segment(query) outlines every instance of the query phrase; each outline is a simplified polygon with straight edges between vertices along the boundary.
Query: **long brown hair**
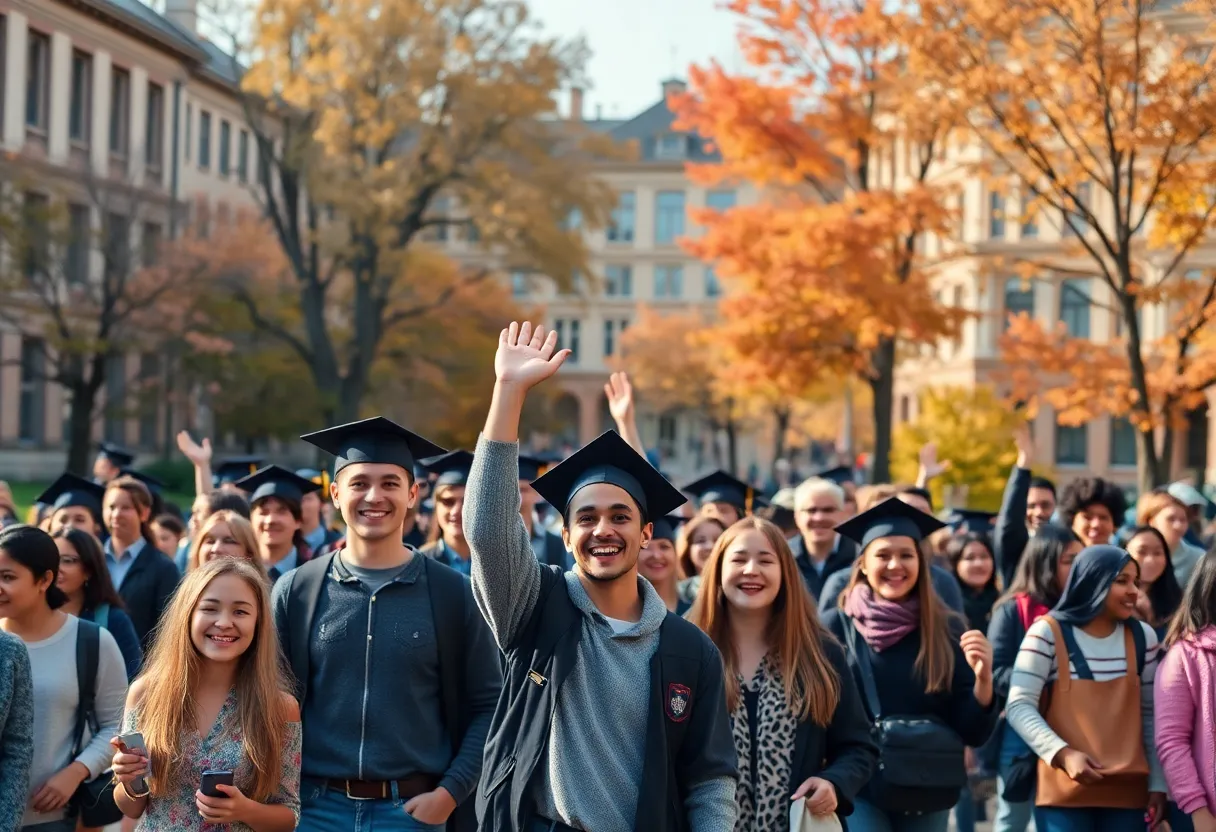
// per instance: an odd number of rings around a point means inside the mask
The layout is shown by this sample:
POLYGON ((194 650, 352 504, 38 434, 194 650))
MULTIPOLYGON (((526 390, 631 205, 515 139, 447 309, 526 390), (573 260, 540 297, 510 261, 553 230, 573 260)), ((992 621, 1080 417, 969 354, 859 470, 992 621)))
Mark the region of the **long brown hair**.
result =
POLYGON ((832 637, 822 626, 788 544, 777 526, 761 518, 749 516, 730 526, 718 539, 703 572, 697 598, 686 617, 710 636, 722 655, 728 708, 733 712, 742 697, 736 674, 739 662, 730 624, 730 608, 722 588, 722 570, 726 551, 739 536, 752 530, 761 533, 778 558, 781 574, 781 585, 771 607, 766 642, 785 679, 787 707, 802 721, 810 720, 820 726, 828 726, 840 699, 841 682, 835 669, 826 657, 822 642, 832 637))
POLYGON ((443 485, 435 488, 433 492, 433 497, 435 501, 435 511, 427 533, 426 544, 432 544, 438 541, 442 538, 442 532, 438 518, 439 510, 438 501, 453 489, 458 487, 463 489, 465 486, 449 485, 443 485))
POLYGON ((254 770, 253 782, 241 787, 251 799, 262 803, 277 792, 281 779, 281 757, 286 725, 283 715, 284 694, 290 691, 272 618, 269 589, 264 577, 250 562, 237 558, 219 558, 187 573, 162 616, 141 677, 146 687, 139 708, 139 723, 152 763, 151 791, 156 797, 173 793, 186 763, 182 733, 194 730, 197 716, 194 695, 203 670, 203 661, 191 638, 191 620, 198 602, 211 582, 220 576, 233 575, 246 582, 257 600, 257 623, 252 643, 240 660, 236 676, 237 728, 242 738, 242 752, 254 770))
POLYGON ((208 532, 221 522, 227 524, 232 536, 244 551, 244 559, 251 563, 262 575, 265 580, 270 582, 262 559, 256 535, 249 520, 234 511, 224 509, 211 514, 203 523, 191 544, 188 559, 187 571, 199 568, 203 542, 208 532))
POLYGON ((157 549, 156 539, 150 524, 154 504, 152 494, 146 485, 135 477, 124 475, 111 480, 106 486, 106 492, 113 490, 121 490, 130 498, 137 511, 147 510, 148 518, 141 520, 141 535, 147 543, 155 550, 157 549))
POLYGON ((692 540, 696 533, 702 528, 708 525, 717 525, 724 534, 726 529, 725 525, 720 519, 711 516, 699 515, 681 527, 676 546, 677 550, 677 560, 682 578, 692 578, 698 574, 692 559, 692 540))
MULTIPOLYGON (((930 562, 923 545, 918 541, 914 541, 918 565, 917 583, 913 590, 919 599, 919 628, 921 636, 920 648, 914 666, 924 681, 926 693, 949 691, 955 664, 955 639, 949 627, 953 614, 938 598, 932 586, 930 562)), ((854 563, 848 583, 838 599, 838 606, 843 609, 847 598, 857 585, 868 582, 863 570, 866 549, 862 550, 854 563)))

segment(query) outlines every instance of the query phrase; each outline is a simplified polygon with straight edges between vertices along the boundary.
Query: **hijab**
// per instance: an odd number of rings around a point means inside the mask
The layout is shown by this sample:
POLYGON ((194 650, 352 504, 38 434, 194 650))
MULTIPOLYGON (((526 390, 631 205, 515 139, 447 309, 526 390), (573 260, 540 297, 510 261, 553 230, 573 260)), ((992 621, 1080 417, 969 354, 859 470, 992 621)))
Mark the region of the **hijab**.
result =
POLYGON ((1101 544, 1086 547, 1074 559, 1069 577, 1060 599, 1050 613, 1059 623, 1078 627, 1086 625, 1098 617, 1105 605, 1111 586, 1127 564, 1134 561, 1126 551, 1114 545, 1101 544))

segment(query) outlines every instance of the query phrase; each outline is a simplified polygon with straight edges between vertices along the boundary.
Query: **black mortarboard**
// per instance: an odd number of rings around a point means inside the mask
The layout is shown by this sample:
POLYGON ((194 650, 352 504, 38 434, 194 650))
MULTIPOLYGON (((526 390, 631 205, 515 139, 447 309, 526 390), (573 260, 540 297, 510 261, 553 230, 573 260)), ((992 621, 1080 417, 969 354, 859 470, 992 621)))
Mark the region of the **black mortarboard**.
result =
POLYGON ((993 523, 997 515, 995 512, 966 509, 955 509, 947 520, 950 527, 956 531, 963 530, 987 534, 991 532, 993 523))
POLYGON ((263 461, 260 456, 250 456, 237 456, 225 458, 216 465, 213 471, 214 482, 216 486, 235 482, 257 471, 263 461))
POLYGON ((883 537, 906 536, 918 542, 945 526, 940 520, 909 505, 896 497, 892 497, 837 526, 835 530, 844 537, 855 542, 863 549, 876 539, 883 537))
POLYGON ((105 442, 99 444, 99 455, 120 469, 128 468, 134 461, 136 453, 116 444, 105 442))
POLYGON ((320 489, 319 484, 298 475, 294 472, 281 466, 271 464, 233 483, 248 494, 251 506, 258 501, 271 497, 288 500, 298 504, 302 501, 303 495, 320 489))
POLYGON ((556 466, 532 483, 534 489, 551 505, 559 509, 564 516, 577 492, 587 486, 600 483, 612 484, 624 490, 641 509, 645 521, 663 517, 686 502, 684 495, 670 485, 652 465, 635 451, 614 431, 609 430, 556 466))
POLYGON ((424 466, 427 472, 436 474, 435 487, 444 486, 464 486, 467 482, 474 456, 471 452, 464 450, 456 450, 427 460, 424 466))
POLYGON ((398 466, 413 474, 415 461, 444 454, 445 450, 388 419, 378 416, 306 434, 299 438, 336 456, 335 477, 346 465, 360 463, 390 464, 398 466))
POLYGON ((653 521, 653 531, 651 539, 660 540, 668 540, 674 544, 676 537, 676 531, 678 527, 678 518, 673 518, 670 516, 664 516, 653 521))
POLYGON ((37 503, 49 505, 52 511, 71 506, 85 507, 100 518, 105 490, 103 486, 70 473, 64 473, 49 487, 36 498, 37 503))
POLYGON ((519 459, 519 480, 530 482, 538 478, 556 463, 560 461, 547 454, 525 455, 520 454, 519 459))
POLYGON ((165 487, 164 483, 154 476, 132 469, 123 469, 120 474, 132 477, 145 485, 153 496, 159 495, 165 487))
POLYGON ((757 499, 754 489, 745 482, 722 470, 718 470, 684 486, 682 490, 695 494, 702 505, 709 503, 724 503, 734 506, 742 511, 750 511, 766 503, 757 499))
POLYGON ((855 477, 854 470, 848 466, 837 466, 819 471, 812 475, 815 478, 825 479, 840 485, 847 483, 855 482, 855 477))

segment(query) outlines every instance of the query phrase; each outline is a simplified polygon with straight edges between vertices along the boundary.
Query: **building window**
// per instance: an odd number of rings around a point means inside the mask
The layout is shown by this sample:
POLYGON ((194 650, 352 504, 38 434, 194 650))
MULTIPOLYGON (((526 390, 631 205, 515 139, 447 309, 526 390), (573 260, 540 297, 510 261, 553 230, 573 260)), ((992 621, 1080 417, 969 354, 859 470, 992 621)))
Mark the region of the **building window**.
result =
POLYGON ((635 234, 635 220, 636 196, 634 192, 623 192, 618 195, 618 202, 612 213, 610 224, 606 234, 608 242, 632 242, 635 234))
POLYGON ((660 159, 683 159, 687 156, 688 138, 683 134, 666 134, 658 137, 655 148, 655 158, 660 159))
POLYGON ((630 265, 611 264, 605 267, 605 284, 604 291, 606 296, 615 297, 632 297, 632 270, 630 265))
POLYGON ((725 211, 734 207, 737 203, 737 195, 735 190, 712 190, 707 193, 706 198, 706 207, 718 211, 725 211))
POLYGON ((1005 280, 1004 291, 1004 301, 1005 315, 1003 328, 1007 329, 1012 318, 1019 314, 1025 314, 1031 318, 1034 318, 1034 284, 1026 282, 1016 276, 1005 280))
POLYGON ((675 243, 676 239, 684 234, 685 214, 685 194, 681 191, 661 191, 656 196, 655 231, 655 243, 661 245, 670 245, 675 243))
POLYGON ((615 355, 620 336, 624 334, 628 326, 628 320, 604 320, 604 355, 606 358, 615 355))
POLYGON ((24 442, 37 443, 44 439, 45 414, 45 346, 42 339, 26 337, 22 339, 21 350, 21 376, 19 410, 19 439, 24 442))
POLYGON ((248 167, 249 133, 245 130, 241 130, 238 137, 238 151, 237 166, 238 178, 241 183, 246 183, 248 180, 248 167))
POLYGON ((211 114, 207 111, 201 109, 200 114, 198 151, 198 163, 200 168, 207 169, 211 166, 211 114))
POLYGON ((146 268, 154 266, 159 262, 161 249, 163 242, 163 230, 160 224, 152 222, 145 222, 142 229, 141 240, 141 265, 146 268))
POLYGON ((24 246, 23 271, 26 277, 31 279, 44 276, 49 265, 51 237, 49 223, 49 200, 45 195, 34 192, 26 192, 23 199, 22 212, 22 245, 24 246))
POLYGON ((1083 338, 1090 338, 1090 313, 1091 309, 1090 278, 1070 278, 1060 282, 1060 319, 1066 326, 1068 332, 1072 337, 1083 338))
POLYGON ((112 277, 122 277, 130 274, 131 260, 130 219, 124 215, 117 213, 108 213, 105 220, 105 256, 107 274, 112 277))
POLYGON ((657 265, 655 269, 655 276, 654 297, 659 298, 679 298, 683 296, 683 267, 679 265, 657 265))
POLYGON ((676 418, 671 415, 661 415, 658 420, 658 446, 661 457, 669 459, 675 456, 677 448, 678 426, 676 418))
POLYGON ((708 298, 714 298, 719 297, 722 293, 722 288, 713 266, 707 266, 705 270, 705 296, 708 298))
POLYGON ((185 161, 190 161, 192 152, 193 122, 193 109, 192 104, 187 103, 185 108, 184 149, 184 155, 185 161))
POLYGON ((576 319, 557 319, 554 327, 558 336, 558 347, 571 350, 568 360, 574 363, 578 363, 580 348, 581 322, 576 319))
POLYGON ((989 238, 996 240, 1003 240, 1005 236, 1005 199, 1003 194, 991 191, 989 201, 989 238))
POLYGON ((115 67, 112 71, 110 114, 110 153, 120 157, 126 157, 129 151, 130 107, 130 96, 131 90, 129 73, 125 70, 115 67))
POLYGON ((92 90, 92 58, 89 54, 75 50, 72 55, 69 124, 69 140, 79 146, 88 146, 90 141, 92 90))
POLYGON ((125 430, 126 378, 125 356, 121 354, 111 354, 106 363, 106 409, 104 423, 104 437, 106 441, 122 445, 126 442, 125 430))
POLYGON ((66 277, 69 283, 79 285, 87 283, 89 275, 89 264, 92 240, 91 229, 91 211, 88 205, 71 204, 69 208, 69 237, 66 255, 66 277))
POLYGON ((1056 424, 1056 463, 1062 465, 1087 465, 1088 425, 1070 426, 1056 424))
POLYGON ((47 131, 50 93, 50 59, 51 51, 49 35, 29 30, 27 50, 26 126, 32 129, 43 132, 47 131))
POLYGON ((1135 429, 1127 417, 1112 417, 1110 421, 1110 462, 1112 466, 1134 467, 1137 461, 1136 436, 1135 429))
POLYGON ((148 87, 147 107, 146 142, 145 154, 148 167, 152 170, 159 172, 162 168, 164 153, 164 90, 160 85, 150 83, 148 87))
POLYGON ((159 436, 159 403, 161 399, 156 390, 160 382, 160 356, 154 353, 141 354, 139 373, 141 400, 139 424, 139 445, 147 449, 157 447, 159 436))
POLYGON ((220 176, 228 176, 230 172, 230 164, 231 124, 226 120, 221 120, 219 128, 218 167, 220 176))
POLYGON ((512 297, 524 297, 528 295, 530 291, 530 283, 527 272, 517 270, 510 273, 512 297))

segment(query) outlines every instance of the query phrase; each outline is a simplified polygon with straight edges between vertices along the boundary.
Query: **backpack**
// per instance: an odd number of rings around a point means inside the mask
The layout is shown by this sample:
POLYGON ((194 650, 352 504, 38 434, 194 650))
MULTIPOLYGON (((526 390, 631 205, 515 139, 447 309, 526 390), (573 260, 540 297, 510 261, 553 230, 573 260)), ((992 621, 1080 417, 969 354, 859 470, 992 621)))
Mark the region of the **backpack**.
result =
MULTIPOLYGON (((100 638, 101 628, 97 623, 78 619, 76 641, 76 669, 78 692, 78 704, 73 735, 72 758, 77 758, 84 746, 84 735, 86 727, 94 737, 100 729, 95 706, 95 692, 100 656, 100 638)), ((85 827, 103 827, 120 821, 123 817, 114 800, 114 781, 104 773, 97 778, 83 782, 77 789, 69 803, 70 811, 77 814, 85 827)))

